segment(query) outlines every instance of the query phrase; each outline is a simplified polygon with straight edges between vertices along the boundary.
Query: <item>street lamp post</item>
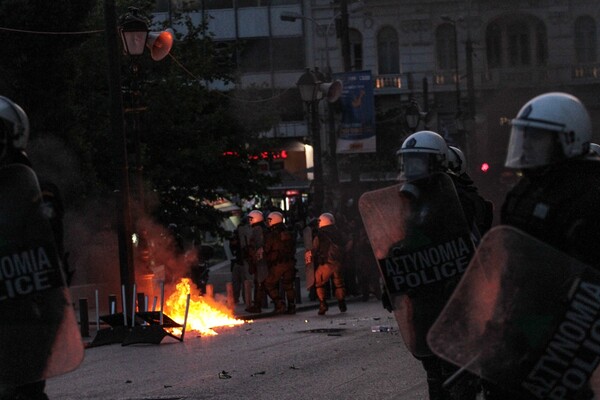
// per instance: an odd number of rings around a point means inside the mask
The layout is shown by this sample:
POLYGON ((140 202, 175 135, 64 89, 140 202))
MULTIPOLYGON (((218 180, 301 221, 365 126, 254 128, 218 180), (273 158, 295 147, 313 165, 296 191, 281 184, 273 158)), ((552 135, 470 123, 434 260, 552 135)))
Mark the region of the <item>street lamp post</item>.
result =
MULTIPOLYGON (((120 148, 122 172, 120 185, 119 218, 118 231, 120 270, 121 282, 125 289, 126 296, 132 295, 131 289, 135 283, 135 270, 132 247, 132 222, 130 204, 131 197, 128 173, 127 146, 127 135, 123 126, 123 111, 134 112, 133 130, 135 142, 139 201, 141 206, 143 202, 143 186, 141 176, 141 162, 139 136, 139 111, 143 108, 139 106, 139 81, 138 77, 139 69, 138 59, 144 54, 146 47, 150 48, 152 59, 156 61, 163 59, 170 51, 173 41, 172 31, 154 32, 149 32, 149 21, 141 15, 136 7, 130 7, 127 14, 120 17, 118 27, 116 21, 114 0, 105 0, 105 7, 110 70, 109 77, 111 92, 111 117, 113 129, 120 133, 122 148, 120 148), (128 109, 123 108, 122 93, 117 93, 116 87, 120 87, 120 79, 116 33, 117 29, 121 38, 123 51, 131 60, 132 83, 130 89, 132 100, 132 107, 128 109)), ((131 304, 131 299, 127 299, 127 304, 131 304)))
MULTIPOLYGON (((106 0, 104 5, 108 62, 109 67, 108 76, 110 100, 109 104, 110 108, 111 129, 116 137, 116 154, 121 168, 118 177, 118 186, 119 194, 117 202, 118 213, 117 218, 117 233, 119 253, 120 282, 126 289, 127 296, 131 293, 131 288, 135 281, 135 276, 133 266, 132 249, 130 237, 131 233, 131 220, 129 200, 129 187, 126 142, 123 119, 123 103, 120 91, 120 68, 118 47, 117 22, 114 0, 106 0)), ((128 300, 127 304, 131 304, 128 300)))
POLYGON ((148 25, 148 21, 139 15, 139 10, 133 7, 129 7, 129 12, 121 18, 120 31, 124 53, 130 58, 130 65, 131 79, 128 92, 130 102, 130 106, 124 109, 125 113, 132 115, 131 120, 131 130, 133 134, 135 157, 137 193, 138 207, 143 213, 144 207, 144 202, 142 172, 143 168, 141 159, 140 130, 140 113, 147 108, 141 106, 140 101, 141 90, 140 89, 139 72, 140 70, 139 59, 144 53, 149 32, 148 25))
MULTIPOLYGON (((316 31, 320 31, 324 38, 326 64, 325 75, 321 77, 317 76, 317 80, 323 82, 331 82, 332 78, 332 73, 329 42, 329 33, 332 26, 336 19, 340 17, 347 19, 349 13, 354 13, 364 8, 364 3, 361 1, 354 2, 348 6, 345 0, 341 10, 333 15, 326 25, 319 24, 315 19, 296 12, 282 12, 279 18, 283 21, 293 22, 299 19, 309 20, 314 26, 316 31)), ((339 182, 337 164, 337 139, 335 129, 335 120, 333 108, 328 105, 328 134, 330 162, 329 168, 330 174, 330 184, 327 186, 331 189, 337 186, 339 182)), ((311 119, 311 129, 313 137, 313 142, 315 142, 315 132, 320 133, 320 126, 318 123, 318 99, 315 105, 308 102, 302 97, 310 111, 311 119)), ((320 152, 314 147, 315 152, 314 156, 315 184, 323 185, 323 179, 321 175, 321 182, 317 182, 317 167, 322 171, 322 166, 320 158, 320 152), (318 162, 315 160, 319 158, 318 162)), ((349 72, 350 68, 346 64, 347 57, 343 51, 344 59, 344 70, 349 72)), ((324 193, 320 194, 322 201, 324 198, 324 193)), ((346 47, 343 42, 342 50, 346 47)), ((319 148, 320 150, 320 137, 319 139, 319 148)))
POLYGON ((318 105, 323 96, 320 87, 321 83, 315 74, 307 68, 304 74, 301 75, 296 84, 299 90, 301 98, 306 105, 310 115, 311 137, 313 148, 313 162, 314 178, 313 182, 314 188, 314 212, 316 215, 320 214, 323 206, 324 194, 322 161, 321 154, 320 123, 318 113, 318 105))

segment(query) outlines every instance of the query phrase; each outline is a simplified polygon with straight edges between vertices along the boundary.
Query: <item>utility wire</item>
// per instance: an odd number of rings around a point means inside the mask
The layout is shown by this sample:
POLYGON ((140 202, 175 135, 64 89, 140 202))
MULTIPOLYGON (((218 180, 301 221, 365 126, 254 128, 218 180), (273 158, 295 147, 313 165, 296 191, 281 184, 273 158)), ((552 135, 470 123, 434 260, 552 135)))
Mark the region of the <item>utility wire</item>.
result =
POLYGON ((74 32, 58 32, 38 31, 19 29, 10 28, 4 27, 0 27, 0 31, 7 31, 12 32, 32 34, 47 35, 79 35, 90 34, 101 33, 105 31, 105 30, 80 31, 74 32))

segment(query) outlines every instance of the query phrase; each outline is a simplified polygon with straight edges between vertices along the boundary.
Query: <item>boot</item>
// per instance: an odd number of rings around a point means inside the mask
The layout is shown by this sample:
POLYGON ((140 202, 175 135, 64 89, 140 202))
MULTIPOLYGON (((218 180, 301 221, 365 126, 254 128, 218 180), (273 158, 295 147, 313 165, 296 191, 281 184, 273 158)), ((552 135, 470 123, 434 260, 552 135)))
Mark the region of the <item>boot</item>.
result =
POLYGON ((253 304, 253 305, 246 308, 245 311, 251 313, 261 313, 262 311, 261 306, 256 304, 253 304))
POLYGON ((343 300, 338 300, 338 305, 340 312, 344 313, 345 312, 347 311, 347 306, 345 300, 346 299, 341 299, 343 300))
POLYGON ((296 308, 295 303, 289 302, 287 308, 286 314, 290 314, 291 315, 296 314, 296 308))
POLYGON ((275 313, 277 314, 281 314, 285 312, 286 312, 286 306, 284 301, 278 300, 276 303, 275 313))
POLYGON ((328 306, 326 302, 321 300, 319 308, 318 315, 323 315, 327 312, 328 308, 328 306))

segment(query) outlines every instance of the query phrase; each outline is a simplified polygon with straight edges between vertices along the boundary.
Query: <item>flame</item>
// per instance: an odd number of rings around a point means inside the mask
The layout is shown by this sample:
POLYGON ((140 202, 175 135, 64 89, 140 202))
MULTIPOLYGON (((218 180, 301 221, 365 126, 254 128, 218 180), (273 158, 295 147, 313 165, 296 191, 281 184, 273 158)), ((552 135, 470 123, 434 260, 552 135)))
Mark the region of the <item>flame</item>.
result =
POLYGON ((242 325, 245 321, 233 317, 233 313, 223 304, 217 302, 210 298, 191 293, 190 278, 182 278, 176 285, 176 290, 166 299, 165 312, 170 318, 183 324, 185 317, 188 293, 190 295, 189 308, 186 329, 197 331, 204 335, 219 335, 212 328, 216 327, 242 325))

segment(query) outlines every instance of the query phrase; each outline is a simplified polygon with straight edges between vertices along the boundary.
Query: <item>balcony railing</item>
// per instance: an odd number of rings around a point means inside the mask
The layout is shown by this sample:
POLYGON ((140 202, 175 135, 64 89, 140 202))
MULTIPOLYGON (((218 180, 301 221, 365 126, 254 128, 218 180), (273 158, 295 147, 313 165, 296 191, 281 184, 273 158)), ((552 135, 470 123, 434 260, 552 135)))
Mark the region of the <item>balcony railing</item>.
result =
MULTIPOLYGON (((474 85, 476 89, 489 89, 511 87, 520 87, 568 85, 576 85, 594 83, 600 83, 600 63, 591 63, 588 64, 540 67, 502 68, 490 69, 486 71, 476 70, 473 76, 474 85)), ((455 89, 457 76, 453 71, 430 71, 425 71, 408 73, 379 75, 375 76, 375 94, 404 94, 423 91, 423 78, 427 78, 429 89, 432 92, 451 91, 455 89)), ((464 89, 467 83, 467 79, 461 70, 460 85, 464 89)))

